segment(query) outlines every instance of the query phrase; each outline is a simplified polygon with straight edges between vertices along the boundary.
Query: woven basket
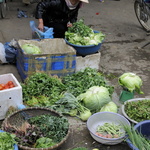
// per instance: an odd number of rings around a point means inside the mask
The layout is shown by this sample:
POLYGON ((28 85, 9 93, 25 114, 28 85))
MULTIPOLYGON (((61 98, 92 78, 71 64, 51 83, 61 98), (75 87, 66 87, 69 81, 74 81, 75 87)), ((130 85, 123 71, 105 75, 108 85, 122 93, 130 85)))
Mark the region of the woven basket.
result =
MULTIPOLYGON (((2 124, 2 128, 5 132, 5 128, 9 125, 13 126, 14 127, 19 127, 26 121, 23 114, 27 114, 25 115, 32 117, 43 115, 49 114, 54 116, 58 116, 58 117, 62 115, 57 112, 53 110, 47 108, 37 107, 31 107, 29 108, 22 109, 18 111, 17 111, 5 118, 5 119, 2 124)), ((63 137, 62 141, 51 147, 47 148, 33 148, 25 146, 19 145, 18 143, 18 147, 23 150, 54 150, 59 148, 57 147, 59 147, 66 141, 68 137, 70 132, 70 128, 68 128, 68 132, 64 138, 63 137)))

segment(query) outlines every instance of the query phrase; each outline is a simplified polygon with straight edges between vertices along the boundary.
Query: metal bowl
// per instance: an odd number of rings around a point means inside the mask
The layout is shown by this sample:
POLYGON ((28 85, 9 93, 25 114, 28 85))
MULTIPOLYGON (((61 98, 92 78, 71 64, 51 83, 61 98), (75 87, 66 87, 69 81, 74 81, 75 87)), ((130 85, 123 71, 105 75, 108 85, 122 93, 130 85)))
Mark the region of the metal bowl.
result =
POLYGON ((87 121, 87 127, 91 135, 96 141, 106 145, 115 145, 122 142, 125 138, 125 133, 123 126, 126 125, 130 125, 130 122, 123 116, 117 113, 109 112, 100 112, 96 113, 89 117, 89 119, 87 121), (122 127, 122 132, 124 132, 124 133, 121 137, 117 138, 107 138, 101 137, 97 135, 96 134, 96 130, 98 125, 103 125, 105 123, 115 123, 117 125, 121 125, 122 127))
POLYGON ((133 123, 135 124, 139 123, 137 121, 132 119, 127 115, 125 110, 125 106, 127 102, 139 101, 146 100, 150 99, 150 98, 134 98, 136 99, 131 99, 126 101, 122 106, 121 108, 122 112, 123 115, 129 120, 133 123))

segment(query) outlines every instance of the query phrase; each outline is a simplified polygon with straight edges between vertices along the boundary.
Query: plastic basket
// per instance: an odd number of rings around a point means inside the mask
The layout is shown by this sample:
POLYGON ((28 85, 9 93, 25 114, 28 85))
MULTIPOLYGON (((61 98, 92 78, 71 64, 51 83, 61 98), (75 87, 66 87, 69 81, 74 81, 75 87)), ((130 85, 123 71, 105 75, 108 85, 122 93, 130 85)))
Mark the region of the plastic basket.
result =
POLYGON ((133 99, 134 97, 134 92, 130 92, 126 90, 122 90, 122 92, 121 92, 119 100, 122 102, 124 102, 130 99, 133 99))

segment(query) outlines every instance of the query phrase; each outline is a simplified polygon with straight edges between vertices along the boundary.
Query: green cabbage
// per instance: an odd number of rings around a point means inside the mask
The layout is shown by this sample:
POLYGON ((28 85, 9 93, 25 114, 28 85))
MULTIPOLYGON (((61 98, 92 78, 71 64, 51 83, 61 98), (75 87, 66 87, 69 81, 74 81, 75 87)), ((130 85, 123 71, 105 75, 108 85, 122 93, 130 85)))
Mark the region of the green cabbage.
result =
POLYGON ((41 51, 39 47, 34 45, 35 44, 28 43, 30 44, 25 44, 22 46, 20 47, 26 52, 24 53, 31 54, 41 54, 41 51))
POLYGON ((116 104, 112 101, 103 106, 100 110, 100 112, 104 112, 104 111, 117 113, 118 112, 118 108, 116 104))
POLYGON ((90 110, 92 111, 90 112, 97 112, 106 104, 111 101, 111 99, 109 95, 109 92, 107 88, 102 86, 94 86, 90 88, 86 91, 87 92, 80 94, 78 97, 77 96, 78 100, 82 101, 85 106, 86 107, 90 110))
POLYGON ((142 81, 140 77, 133 73, 129 72, 130 73, 125 73, 119 77, 118 81, 120 85, 126 88, 131 92, 134 92, 135 91, 139 94, 145 94, 140 90, 142 89, 140 89, 142 85, 142 81))

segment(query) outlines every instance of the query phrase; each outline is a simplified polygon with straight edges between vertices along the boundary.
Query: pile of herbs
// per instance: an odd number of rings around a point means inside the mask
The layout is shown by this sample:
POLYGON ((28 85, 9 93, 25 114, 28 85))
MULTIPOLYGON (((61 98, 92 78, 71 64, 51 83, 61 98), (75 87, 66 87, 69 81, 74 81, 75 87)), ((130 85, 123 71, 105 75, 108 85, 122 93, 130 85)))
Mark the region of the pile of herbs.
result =
MULTIPOLYGON (((52 76, 50 76, 45 73, 40 73, 38 72, 30 76, 26 79, 24 83, 20 84, 22 85, 23 99, 23 100, 25 103, 29 100, 31 101, 32 97, 37 98, 42 95, 45 96, 46 102, 47 103, 43 105, 48 105, 52 104, 58 100, 62 97, 64 91, 66 91, 66 88, 59 79, 52 76), (49 103, 46 98, 46 96, 49 100, 49 103)), ((36 104, 36 100, 34 98, 35 102, 36 104)), ((33 103, 34 105, 34 100, 33 103)))
POLYGON ((150 120, 150 99, 146 99, 144 100, 140 100, 136 101, 126 102, 125 107, 125 111, 129 118, 137 122, 138 122, 146 120, 150 120))
POLYGON ((16 135, 15 139, 19 145, 21 145, 33 148, 45 148, 50 147, 57 144, 62 141, 63 138, 67 135, 69 128, 69 123, 67 119, 63 116, 54 116, 49 114, 45 114, 45 115, 36 116, 29 119, 28 118, 28 122, 24 122, 21 127, 7 126, 5 129, 6 132, 12 133, 16 135))
POLYGON ((85 93, 90 87, 95 86, 103 86, 107 88, 110 94, 111 97, 114 91, 114 87, 110 85, 109 86, 106 80, 104 75, 96 70, 97 69, 90 68, 88 67, 83 70, 77 72, 71 75, 68 75, 62 78, 62 82, 66 87, 68 91, 69 92, 75 96, 76 97, 80 95, 81 93, 85 93))

